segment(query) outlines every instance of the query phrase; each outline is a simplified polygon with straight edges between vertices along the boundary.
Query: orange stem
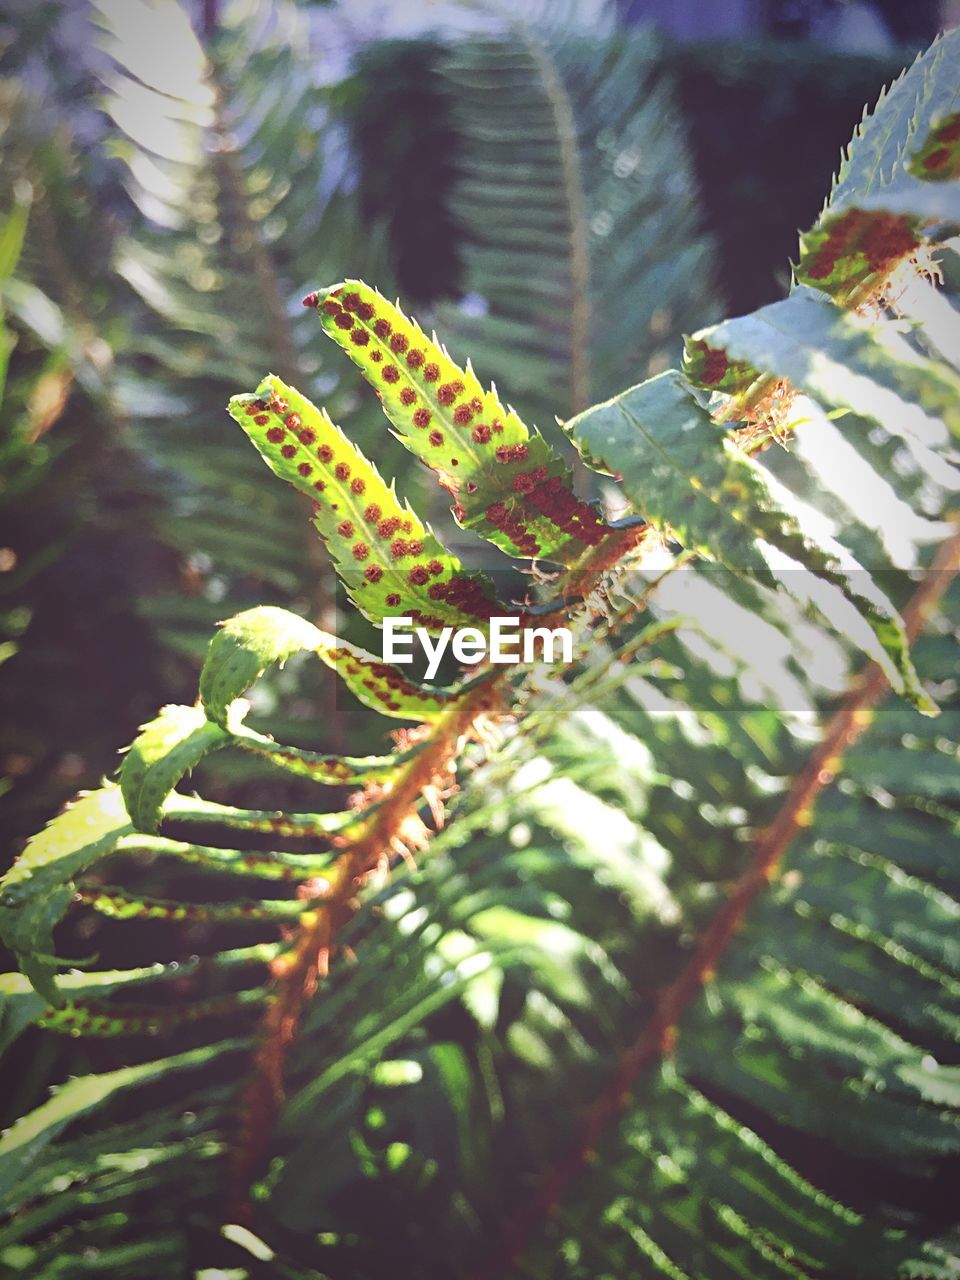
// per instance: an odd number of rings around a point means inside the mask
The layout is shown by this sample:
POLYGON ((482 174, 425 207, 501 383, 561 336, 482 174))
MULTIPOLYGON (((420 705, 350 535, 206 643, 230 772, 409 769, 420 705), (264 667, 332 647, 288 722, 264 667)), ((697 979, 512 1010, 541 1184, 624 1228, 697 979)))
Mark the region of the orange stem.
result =
POLYGON ((454 704, 434 727, 429 741, 404 767, 390 791, 379 804, 348 849, 338 859, 326 877, 304 884, 303 892, 318 899, 316 907, 303 915, 292 947, 274 961, 272 970, 275 992, 261 1025, 250 1076, 242 1096, 240 1138, 234 1151, 231 1204, 233 1218, 245 1224, 251 1217, 247 1187, 266 1154, 283 1097, 283 1080, 286 1061, 305 1008, 320 979, 326 977, 335 936, 357 909, 356 895, 364 880, 389 855, 405 821, 418 809, 423 793, 439 775, 442 779, 456 759, 477 721, 494 710, 503 672, 482 681, 454 704))
MULTIPOLYGON (((642 1071, 672 1051, 680 1018, 710 980, 757 894, 771 881, 797 834, 810 824, 813 807, 819 794, 835 780, 844 753, 861 737, 871 721, 873 709, 887 691, 887 679, 878 664, 871 664, 856 682, 826 728, 820 744, 799 773, 774 820, 757 841, 751 861, 703 933, 693 955, 676 979, 662 990, 656 1010, 641 1035, 622 1057, 615 1078, 587 1112, 575 1151, 548 1172, 536 1193, 510 1222, 491 1261, 473 1275, 473 1280, 491 1280, 510 1271, 521 1257, 535 1228, 553 1213, 583 1168, 588 1165, 607 1126, 618 1118, 630 1100, 631 1089, 642 1071)), ((902 615, 911 641, 919 634, 929 614, 960 569, 960 536, 960 532, 945 542, 902 615)))

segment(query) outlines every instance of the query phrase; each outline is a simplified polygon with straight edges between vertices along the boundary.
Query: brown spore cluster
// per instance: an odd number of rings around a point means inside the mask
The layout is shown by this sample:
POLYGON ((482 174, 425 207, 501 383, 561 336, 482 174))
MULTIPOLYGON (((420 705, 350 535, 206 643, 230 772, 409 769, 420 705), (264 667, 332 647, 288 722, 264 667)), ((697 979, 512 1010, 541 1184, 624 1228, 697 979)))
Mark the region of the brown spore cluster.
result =
POLYGON ((887 276, 898 261, 915 253, 921 243, 905 217, 893 214, 870 213, 854 209, 844 214, 831 225, 825 242, 816 252, 806 271, 812 279, 823 280, 831 275, 840 260, 858 254, 862 255, 871 273, 887 276))

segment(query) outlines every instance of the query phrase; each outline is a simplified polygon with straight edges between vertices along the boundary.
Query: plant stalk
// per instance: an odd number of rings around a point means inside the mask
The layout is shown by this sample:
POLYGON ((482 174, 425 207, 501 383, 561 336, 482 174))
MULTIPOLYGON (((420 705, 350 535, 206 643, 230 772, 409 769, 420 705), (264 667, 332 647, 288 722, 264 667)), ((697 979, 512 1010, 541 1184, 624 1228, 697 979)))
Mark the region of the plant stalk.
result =
MULTIPOLYGON (((470 1280, 493 1280, 514 1270, 539 1224, 554 1215, 580 1173, 594 1160, 599 1142, 608 1125, 617 1120, 631 1100, 631 1089, 642 1072, 674 1050, 680 1018, 711 980, 757 895, 774 879, 797 834, 809 827, 817 797, 836 780, 845 753, 857 742, 872 721, 874 709, 888 691, 887 679, 880 665, 871 663, 856 681, 825 730, 820 743, 794 781, 778 813, 756 843, 751 861, 701 936, 693 955, 674 981, 662 990, 655 1012, 637 1041, 623 1054, 615 1077, 585 1115, 575 1150, 545 1175, 537 1191, 506 1227, 493 1258, 472 1276, 470 1280)), ((927 618, 960 570, 960 535, 959 531, 941 546, 936 557, 905 609, 902 616, 911 641, 922 631, 927 618)))

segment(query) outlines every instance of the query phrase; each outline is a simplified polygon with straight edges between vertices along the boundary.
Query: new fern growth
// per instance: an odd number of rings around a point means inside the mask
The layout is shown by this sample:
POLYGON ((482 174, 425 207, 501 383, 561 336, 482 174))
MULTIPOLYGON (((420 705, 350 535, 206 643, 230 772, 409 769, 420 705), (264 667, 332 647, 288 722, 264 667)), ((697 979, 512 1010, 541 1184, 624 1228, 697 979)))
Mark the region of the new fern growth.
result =
POLYGON ((847 1152, 923 1171, 958 1150, 956 1069, 940 1061, 957 1029, 956 909, 938 840, 956 829, 957 782, 936 758, 958 735, 951 657, 930 637, 917 675, 909 643, 948 597, 959 541, 949 538, 902 613, 844 543, 774 469, 767 447, 831 416, 860 445, 871 428, 913 464, 889 469, 895 502, 920 504, 915 485, 952 469, 960 420, 960 376, 919 323, 910 332, 890 313, 905 279, 931 291, 929 255, 948 257, 960 213, 954 156, 957 36, 948 37, 897 84, 855 141, 832 202, 804 241, 797 287, 785 301, 694 335, 684 363, 570 419, 564 429, 585 463, 610 479, 633 514, 615 521, 577 495, 571 469, 550 443, 377 290, 348 279, 303 300, 376 391, 395 434, 450 494, 454 519, 530 571, 524 597, 502 599, 491 576, 465 567, 324 411, 272 373, 228 407, 271 471, 311 500, 311 518, 351 603, 374 626, 402 614, 426 629, 487 628, 496 615, 569 623, 580 648, 557 680, 517 667, 482 666, 436 687, 280 608, 253 608, 227 621, 210 643, 194 706, 166 706, 129 746, 117 779, 80 798, 31 841, 2 883, 0 933, 23 971, 5 978, 0 1032, 6 1048, 32 1027, 76 1037, 130 1039, 130 1064, 68 1081, 0 1141, 0 1257, 12 1271, 52 1279, 89 1256, 111 1275, 151 1277, 258 1260, 256 1275, 361 1277, 407 1266, 409 1274, 730 1276, 956 1274, 938 1223, 865 1214, 794 1167, 782 1130, 830 1137, 847 1152), (735 604, 742 627, 764 637, 817 623, 873 658, 811 754, 797 725, 747 693, 734 676, 702 657, 664 593, 680 566, 735 604), (388 754, 351 756, 310 752, 249 727, 251 688, 271 669, 300 654, 315 655, 365 708, 407 721, 388 754), (202 957, 101 972, 61 957, 62 921, 76 905, 116 921, 161 921, 229 939, 202 957), (299 811, 237 807, 191 795, 182 780, 220 750, 236 750, 281 777, 353 790, 346 804, 299 811), (169 897, 141 892, 129 867, 175 866, 169 897), (813 809, 848 754, 861 785, 813 809), (907 732, 921 760, 899 769, 882 752, 907 732), (363 1223, 399 1198, 386 1240, 363 1223), (754 905, 794 851, 798 858, 755 918, 754 905), (875 712, 887 680, 905 696, 902 707, 875 712), (935 734, 926 731, 935 692, 948 704, 935 734), (822 846, 804 835, 822 814, 822 846), (435 1138, 455 1131, 454 1155, 435 1138))

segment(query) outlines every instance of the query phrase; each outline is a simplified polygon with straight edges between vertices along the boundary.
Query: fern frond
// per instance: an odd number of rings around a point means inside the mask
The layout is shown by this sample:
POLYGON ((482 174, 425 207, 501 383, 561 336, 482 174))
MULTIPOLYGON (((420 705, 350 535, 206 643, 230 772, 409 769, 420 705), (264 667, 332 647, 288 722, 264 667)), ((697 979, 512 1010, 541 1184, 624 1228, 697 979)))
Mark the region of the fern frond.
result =
POLYGON ((418 325, 360 281, 351 281, 310 295, 326 331, 351 357, 374 388, 404 445, 436 472, 439 481, 455 498, 454 513, 461 524, 482 534, 511 554, 569 563, 603 540, 608 529, 593 508, 573 496, 570 472, 537 431, 529 429, 512 410, 505 409, 494 389, 484 392, 470 365, 461 370, 434 340, 429 342, 418 325))
POLYGON ((510 388, 523 414, 542 424, 570 417, 638 378, 666 367, 673 343, 712 310, 707 246, 693 216, 694 183, 670 87, 657 65, 658 42, 641 29, 610 30, 606 10, 573 24, 546 7, 538 15, 498 13, 496 37, 465 39, 449 52, 444 71, 467 148, 455 208, 466 229, 464 305, 441 310, 443 329, 484 368, 510 388))

